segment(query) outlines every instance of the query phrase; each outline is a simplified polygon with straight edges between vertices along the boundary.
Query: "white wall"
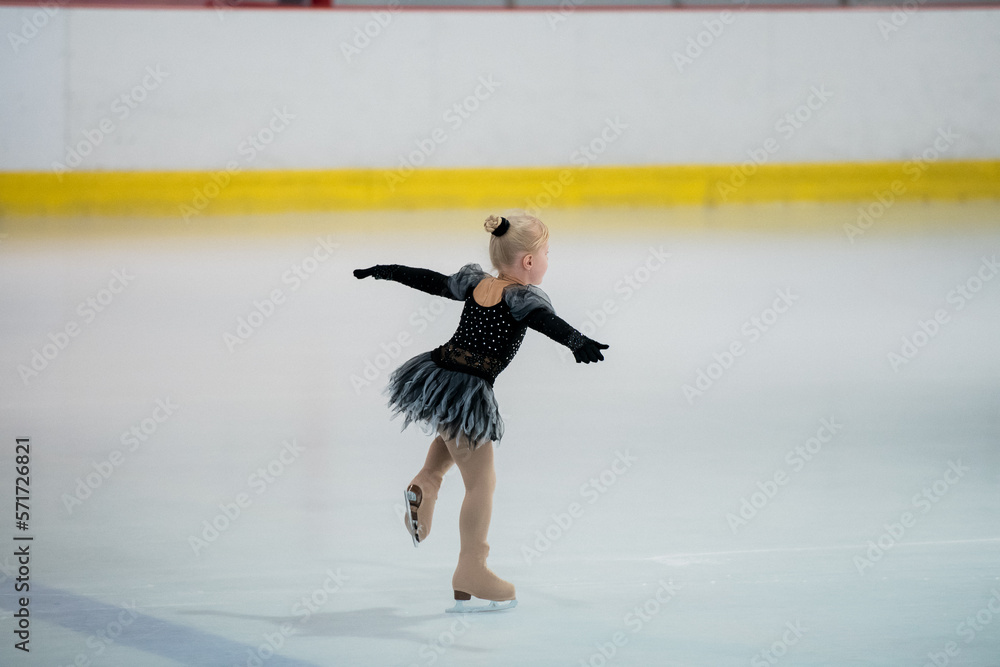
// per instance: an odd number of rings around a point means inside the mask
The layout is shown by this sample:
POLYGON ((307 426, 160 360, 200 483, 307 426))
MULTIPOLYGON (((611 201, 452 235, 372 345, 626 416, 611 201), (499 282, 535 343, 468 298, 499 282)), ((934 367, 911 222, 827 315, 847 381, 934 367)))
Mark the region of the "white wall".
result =
POLYGON ((739 163, 771 137, 772 162, 906 160, 933 144, 939 129, 950 127, 959 137, 948 145, 946 159, 1000 159, 1000 10, 921 10, 894 18, 903 26, 890 33, 893 11, 732 11, 724 24, 718 11, 551 12, 383 11, 380 26, 371 11, 56 9, 51 16, 33 6, 0 8, 0 33, 5 36, 0 65, 0 171, 49 170, 89 136, 101 143, 75 167, 80 170, 209 170, 233 160, 250 169, 393 167, 423 139, 431 167, 565 165, 584 160, 576 150, 600 136, 610 118, 626 125, 595 159, 596 164, 739 163), (499 83, 465 120, 445 113, 476 91, 482 79, 499 83), (276 108, 295 116, 259 151, 245 141, 269 126, 276 108), (813 87, 833 94, 815 110, 798 109, 808 120, 798 129, 780 120, 807 102, 813 87), (681 69, 674 60, 698 35, 709 46, 681 69), (342 51, 366 26, 377 36, 350 58, 342 51), (131 111, 120 98, 135 87, 144 100, 131 111), (32 37, 24 22, 33 18, 42 25, 32 37), (157 69, 166 75, 158 83, 146 73, 157 69))

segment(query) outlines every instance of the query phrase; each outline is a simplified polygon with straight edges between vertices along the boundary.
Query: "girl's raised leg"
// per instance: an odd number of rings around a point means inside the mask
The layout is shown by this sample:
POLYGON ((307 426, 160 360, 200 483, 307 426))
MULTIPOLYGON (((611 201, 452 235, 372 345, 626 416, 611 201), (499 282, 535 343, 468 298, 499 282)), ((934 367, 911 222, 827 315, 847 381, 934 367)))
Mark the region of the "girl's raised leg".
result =
POLYGON ((424 465, 408 486, 404 495, 407 507, 407 514, 405 524, 412 537, 415 546, 429 535, 431 527, 434 508, 443 477, 452 466, 454 461, 440 433, 431 443, 424 465))

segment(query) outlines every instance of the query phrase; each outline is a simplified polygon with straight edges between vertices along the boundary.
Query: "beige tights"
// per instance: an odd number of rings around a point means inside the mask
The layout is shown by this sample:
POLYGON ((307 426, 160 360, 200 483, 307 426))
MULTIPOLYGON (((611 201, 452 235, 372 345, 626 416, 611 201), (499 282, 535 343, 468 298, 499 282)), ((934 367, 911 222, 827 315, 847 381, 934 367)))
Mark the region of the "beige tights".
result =
POLYGON ((467 599, 470 595, 481 599, 500 601, 515 599, 515 586, 497 577, 486 565, 489 548, 487 536, 491 518, 493 495, 496 484, 493 443, 484 442, 474 450, 453 440, 447 440, 446 444, 453 459, 460 470, 465 488, 465 494, 460 515, 460 530, 461 546, 458 564, 453 576, 453 587, 456 599, 467 599))
POLYGON ((491 519, 493 495, 496 484, 493 443, 486 442, 472 450, 465 439, 445 439, 440 433, 431 444, 423 468, 410 484, 420 487, 422 498, 418 512, 418 540, 424 540, 430 531, 433 511, 443 477, 453 464, 457 464, 466 490, 459 521, 461 547, 458 564, 453 576, 453 587, 456 599, 466 599, 471 596, 486 600, 504 601, 515 599, 515 587, 495 575, 486 565, 489 548, 487 536, 491 519))
POLYGON ((417 540, 422 541, 428 536, 431 528, 434 507, 443 478, 454 463, 452 456, 442 436, 438 435, 431 444, 423 467, 411 482, 410 487, 417 486, 421 499, 416 513, 418 525, 417 540))

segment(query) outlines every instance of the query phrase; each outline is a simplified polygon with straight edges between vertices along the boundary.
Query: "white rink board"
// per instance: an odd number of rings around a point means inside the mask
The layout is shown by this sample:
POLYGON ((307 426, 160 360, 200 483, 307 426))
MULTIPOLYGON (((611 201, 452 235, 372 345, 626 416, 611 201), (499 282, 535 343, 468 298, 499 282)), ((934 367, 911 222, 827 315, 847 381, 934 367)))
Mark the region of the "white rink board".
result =
MULTIPOLYGON (((993 9, 920 9, 892 32, 893 10, 742 11, 732 11, 522 12, 415 11, 397 12, 342 11, 60 9, 0 62, 0 171, 49 171, 82 143, 85 154, 74 171, 215 170, 236 159, 244 169, 394 168, 423 142, 430 142, 424 166, 442 168, 678 164, 739 164, 772 139, 780 147, 767 158, 775 163, 909 160, 932 145, 940 129, 959 135, 942 159, 996 159, 1000 154, 1000 127, 994 118, 1000 95, 994 64, 1000 60, 1000 11, 993 9), (579 150, 599 138, 608 121, 627 127, 613 143, 588 157, 579 150), (291 120, 272 125, 276 110, 291 120)), ((39 7, 0 7, 0 34, 20 35, 39 7)))

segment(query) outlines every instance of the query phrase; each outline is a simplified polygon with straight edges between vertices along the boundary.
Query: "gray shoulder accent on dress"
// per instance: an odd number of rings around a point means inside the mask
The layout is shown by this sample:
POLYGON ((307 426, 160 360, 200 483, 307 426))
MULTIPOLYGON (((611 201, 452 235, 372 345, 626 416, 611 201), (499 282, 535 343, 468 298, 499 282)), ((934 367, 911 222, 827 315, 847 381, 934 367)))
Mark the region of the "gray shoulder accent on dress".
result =
POLYGON ((479 283, 482 279, 488 275, 478 263, 470 263, 465 265, 454 274, 448 278, 448 287, 454 300, 465 300, 468 295, 468 290, 479 283))
POLYGON ((547 294, 535 285, 519 286, 508 286, 504 291, 504 298, 510 309, 514 319, 519 321, 523 319, 534 310, 540 308, 555 314, 555 310, 547 294))

